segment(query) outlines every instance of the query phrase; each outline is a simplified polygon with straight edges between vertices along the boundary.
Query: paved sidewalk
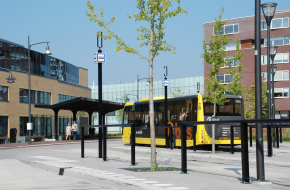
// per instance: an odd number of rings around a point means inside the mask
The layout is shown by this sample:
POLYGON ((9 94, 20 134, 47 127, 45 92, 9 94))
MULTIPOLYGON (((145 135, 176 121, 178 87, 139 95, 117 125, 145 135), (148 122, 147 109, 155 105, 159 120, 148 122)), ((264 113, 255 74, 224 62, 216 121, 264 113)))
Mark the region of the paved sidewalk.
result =
MULTIPOLYGON (((26 148, 0 149, 0 178, 11 179, 15 180, 24 176, 24 180, 22 184, 17 183, 11 185, 15 189, 31 189, 30 183, 40 184, 39 189, 87 189, 93 188, 114 189, 234 189, 273 189, 290 189, 290 166, 288 162, 290 155, 290 142, 280 144, 280 149, 274 149, 274 156, 270 158, 265 157, 265 172, 266 180, 270 180, 272 185, 255 183, 249 184, 241 184, 241 156, 239 151, 232 155, 226 152, 227 148, 225 148, 215 154, 201 150, 195 152, 191 149, 187 150, 188 170, 188 174, 180 174, 180 171, 135 172, 127 170, 133 167, 137 168, 150 166, 150 147, 142 146, 136 146, 136 166, 130 166, 130 145, 124 144, 120 138, 116 138, 107 140, 107 161, 103 162, 101 158, 98 158, 98 141, 85 141, 85 158, 80 158, 80 141, 70 143, 66 142, 57 146, 40 145, 36 147, 26 146, 26 148), (75 182, 75 188, 70 185, 65 183, 71 179, 75 182), (60 168, 64 168, 64 172, 63 177, 59 175, 60 168), (51 183, 42 182, 42 179, 48 179, 51 183), (25 184, 26 179, 30 181, 29 184, 25 184), (40 173, 41 179, 38 180, 38 173, 40 173)), ((181 164, 181 149, 176 149, 172 150, 164 148, 157 147, 157 162, 159 166, 180 168, 181 164)), ((250 171, 251 178, 255 180, 256 174, 255 151, 255 144, 253 147, 249 147, 250 171)), ((7 180, 0 183, 0 190, 3 186, 8 184, 7 180)))

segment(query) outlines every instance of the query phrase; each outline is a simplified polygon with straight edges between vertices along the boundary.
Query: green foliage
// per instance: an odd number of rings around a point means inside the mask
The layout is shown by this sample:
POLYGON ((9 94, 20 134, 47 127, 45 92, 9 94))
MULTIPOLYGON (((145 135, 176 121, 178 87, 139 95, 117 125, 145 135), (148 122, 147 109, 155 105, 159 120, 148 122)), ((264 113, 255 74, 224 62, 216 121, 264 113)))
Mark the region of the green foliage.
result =
MULTIPOLYGON (((123 119, 123 117, 124 107, 123 109, 117 110, 116 117, 119 123, 121 123, 123 119)), ((127 103, 126 100, 127 96, 126 91, 126 89, 122 98, 121 97, 122 101, 123 102, 127 103)))
POLYGON ((76 115, 77 119, 79 117, 84 117, 86 114, 86 112, 82 111, 78 111, 76 115))
MULTIPOLYGON (((181 13, 187 13, 180 5, 180 0, 136 0, 136 7, 140 12, 127 16, 131 19, 134 19, 135 21, 146 22, 148 27, 141 27, 137 29, 138 34, 137 40, 140 41, 139 48, 141 48, 145 46, 149 46, 149 57, 146 56, 140 53, 137 49, 133 48, 129 45, 120 37, 116 33, 110 29, 110 25, 115 22, 115 17, 111 17, 111 19, 106 22, 102 20, 104 13, 104 8, 100 7, 98 14, 94 14, 94 7, 89 0, 87 2, 88 10, 86 13, 90 21, 96 22, 98 26, 104 29, 103 37, 105 40, 114 38, 116 41, 116 51, 118 52, 122 50, 128 53, 137 54, 140 58, 145 60, 149 62, 149 101, 150 117, 151 125, 150 123, 151 143, 151 165, 156 162, 154 154, 156 146, 155 141, 154 111, 153 98, 153 61, 156 56, 158 56, 160 51, 167 52, 176 53, 176 47, 168 44, 164 38, 166 28, 164 24, 166 19, 171 18, 177 16, 181 13), (177 3, 176 9, 172 8, 173 3, 177 3)), ((97 37, 99 34, 97 32, 97 37)))
POLYGON ((241 95, 246 91, 246 87, 244 85, 243 87, 241 83, 238 82, 244 77, 240 76, 240 73, 244 70, 243 65, 241 62, 241 58, 246 54, 240 52, 240 47, 239 38, 237 38, 236 43, 236 52, 237 53, 233 54, 233 58, 237 60, 236 64, 238 65, 236 66, 232 66, 231 61, 227 61, 226 64, 229 68, 224 70, 226 73, 232 75, 230 76, 234 76, 231 78, 231 82, 228 86, 227 84, 227 89, 228 93, 236 95, 241 95))
MULTIPOLYGON (((252 119, 256 118, 255 115, 255 81, 253 81, 253 83, 250 88, 246 91, 247 94, 245 100, 245 118, 248 119, 252 119)), ((262 82, 261 81, 262 87, 262 118, 267 119, 268 117, 268 103, 267 99, 268 95, 267 91, 267 87, 266 83, 262 82)))
POLYGON ((172 96, 176 97, 180 97, 184 95, 185 93, 186 92, 181 92, 181 89, 178 87, 177 86, 174 90, 174 92, 172 92, 172 96))
POLYGON ((216 104, 220 105, 226 102, 226 96, 223 95, 227 92, 231 94, 240 95, 244 93, 246 87, 242 86, 239 80, 243 78, 239 73, 244 70, 241 61, 241 59, 245 54, 240 52, 239 38, 236 41, 236 51, 232 58, 237 59, 237 66, 231 65, 232 61, 228 59, 226 49, 226 47, 231 39, 228 35, 223 33, 223 27, 227 21, 222 21, 222 16, 224 12, 223 6, 220 12, 218 18, 215 18, 215 25, 213 29, 213 33, 208 43, 204 39, 203 43, 203 47, 204 53, 201 55, 204 59, 204 63, 212 65, 207 73, 209 77, 205 79, 206 92, 204 98, 208 101, 214 104, 216 108, 216 104), (232 75, 231 82, 228 84, 222 84, 218 81, 217 76, 224 73, 232 75))
POLYGON ((151 167, 151 171, 156 171, 157 165, 158 164, 154 163, 152 169, 151 167))
POLYGON ((122 135, 122 133, 116 133, 112 134, 110 133, 106 135, 109 137, 121 137, 122 135))
POLYGON ((222 32, 222 26, 226 24, 226 21, 222 21, 222 15, 224 11, 223 7, 219 14, 218 18, 215 18, 215 27, 214 25, 213 33, 209 41, 209 45, 207 45, 207 43, 204 39, 203 44, 203 48, 204 52, 202 55, 203 59, 204 57, 204 62, 211 65, 212 66, 207 73, 209 74, 209 78, 205 78, 206 90, 205 96, 204 98, 215 105, 220 104, 226 101, 226 97, 223 95, 226 90, 225 86, 221 84, 220 83, 217 79, 217 77, 221 71, 221 67, 224 67, 227 63, 224 58, 227 58, 226 47, 230 39, 228 38, 227 34, 221 34, 222 32))
MULTIPOLYGON (((153 35, 153 48, 149 48, 153 53, 153 58, 159 55, 160 51, 176 53, 176 47, 167 44, 164 39, 165 33, 165 28, 164 23, 167 18, 174 17, 181 13, 187 13, 180 5, 180 0, 137 0, 137 4, 136 7, 140 12, 127 16, 131 19, 135 19, 135 22, 140 21, 145 21, 149 24, 150 28, 142 27, 142 26, 136 30, 140 33, 136 39, 141 42, 139 47, 148 46, 150 43, 150 36, 153 35), (177 9, 171 10, 172 2, 177 2, 178 6, 177 9), (153 23, 153 28, 152 27, 153 23)), ((86 13, 90 21, 95 22, 102 28, 106 31, 103 35, 104 40, 116 38, 116 52, 123 50, 128 53, 136 54, 147 61, 149 61, 148 57, 141 54, 138 50, 133 48, 125 43, 126 42, 114 32, 110 29, 110 25, 115 22, 116 18, 112 16, 109 21, 106 22, 102 20, 104 13, 104 7, 99 7, 99 11, 96 15, 94 12, 95 7, 87 0, 88 11, 86 13)))

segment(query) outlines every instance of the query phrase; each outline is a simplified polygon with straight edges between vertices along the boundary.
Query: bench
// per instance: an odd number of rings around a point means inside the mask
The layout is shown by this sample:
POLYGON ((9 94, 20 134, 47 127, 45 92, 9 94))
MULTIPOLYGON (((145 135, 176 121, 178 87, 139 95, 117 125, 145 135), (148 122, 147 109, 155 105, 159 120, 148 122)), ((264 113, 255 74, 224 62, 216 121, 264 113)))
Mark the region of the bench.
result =
POLYGON ((34 141, 44 141, 44 136, 31 136, 31 139, 34 139, 34 141))
POLYGON ((8 144, 8 137, 0 137, 0 144, 8 144))

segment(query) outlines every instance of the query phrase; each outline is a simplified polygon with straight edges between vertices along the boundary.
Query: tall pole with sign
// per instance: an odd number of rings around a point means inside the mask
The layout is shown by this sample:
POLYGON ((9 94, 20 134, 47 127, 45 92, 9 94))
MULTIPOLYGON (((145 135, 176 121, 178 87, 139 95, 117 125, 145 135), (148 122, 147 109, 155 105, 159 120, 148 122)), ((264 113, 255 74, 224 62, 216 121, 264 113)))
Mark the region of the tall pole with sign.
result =
MULTIPOLYGON (((166 71, 164 75, 164 79, 163 84, 165 91, 165 115, 164 113, 165 119, 164 118, 165 123, 165 126, 168 126, 168 111, 167 94, 167 86, 169 86, 169 81, 167 80, 168 72, 167 66, 164 66, 164 68, 166 71)), ((172 128, 169 128, 169 138, 166 139, 168 139, 166 143, 166 148, 168 148, 168 143, 171 150, 172 148, 172 128)), ((168 134, 168 128, 165 129, 166 133, 166 137, 168 134)))
MULTIPOLYGON (((102 97, 102 64, 105 63, 105 54, 103 54, 101 49, 103 46, 102 32, 98 32, 97 35, 97 46, 99 49, 97 55, 95 55, 95 62, 99 63, 98 64, 98 92, 99 110, 99 125, 102 125, 103 123, 103 116, 102 97), (99 37, 100 39, 100 44, 99 41, 99 37)), ((99 158, 102 158, 102 138, 103 132, 102 127, 99 127, 99 158)), ((105 128, 104 129, 105 131, 105 128)))

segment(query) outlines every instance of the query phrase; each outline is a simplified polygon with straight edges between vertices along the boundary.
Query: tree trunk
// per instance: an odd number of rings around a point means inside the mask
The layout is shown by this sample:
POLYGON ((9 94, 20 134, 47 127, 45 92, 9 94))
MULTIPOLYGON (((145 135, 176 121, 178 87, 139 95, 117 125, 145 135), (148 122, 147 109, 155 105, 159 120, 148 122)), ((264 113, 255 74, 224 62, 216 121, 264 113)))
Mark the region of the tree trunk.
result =
POLYGON ((155 163, 156 165, 156 151, 155 134, 154 115, 153 93, 153 46, 154 28, 154 10, 151 15, 151 21, 150 40, 150 45, 149 64, 149 108, 150 128, 151 146, 151 167, 152 169, 155 163))
MULTIPOLYGON (((212 152, 214 155, 215 151, 215 124, 212 124, 212 152)), ((214 103, 214 111, 212 119, 214 122, 215 118, 216 106, 216 103, 214 103)))

